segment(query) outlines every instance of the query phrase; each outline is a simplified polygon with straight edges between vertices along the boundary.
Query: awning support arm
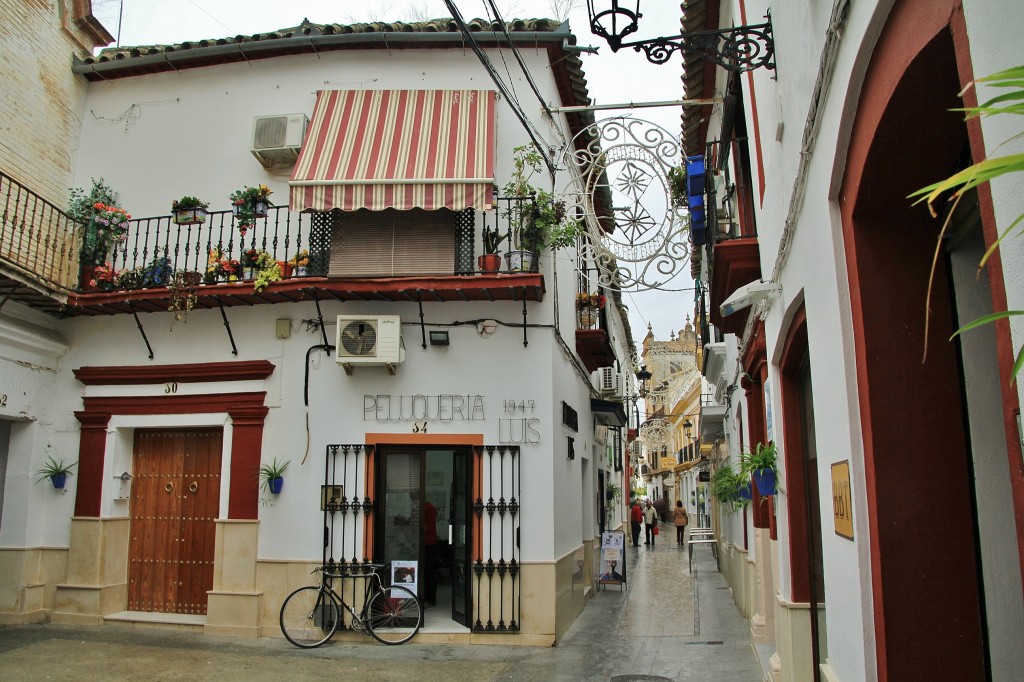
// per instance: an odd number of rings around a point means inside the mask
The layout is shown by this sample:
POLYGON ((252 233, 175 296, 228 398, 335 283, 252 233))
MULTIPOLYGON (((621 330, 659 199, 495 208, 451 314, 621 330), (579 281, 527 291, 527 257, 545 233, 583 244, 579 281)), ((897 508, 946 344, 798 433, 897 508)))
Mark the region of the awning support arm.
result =
POLYGON ((523 322, 524 341, 523 342, 524 347, 528 347, 527 328, 527 302, 526 290, 525 286, 522 290, 523 322))
POLYGON ((422 294, 417 290, 417 301, 419 309, 419 314, 421 330, 421 336, 422 338, 421 343, 424 350, 427 348, 427 343, 426 339, 424 317, 422 303, 422 294))
POLYGON ((232 354, 237 357, 238 353, 229 322, 220 296, 216 296, 217 300, 224 324, 226 328, 229 339, 232 349, 232 354))
POLYGON ((154 359, 154 354, 145 332, 142 324, 138 316, 132 300, 128 298, 128 303, 140 333, 141 334, 149 353, 149 359, 154 359))
MULTIPOLYGON (((318 315, 319 326, 321 331, 323 344, 326 349, 329 346, 326 334, 323 317, 320 305, 317 289, 313 287, 312 291, 318 315)), ((329 348, 327 351, 328 357, 330 353, 329 348)))

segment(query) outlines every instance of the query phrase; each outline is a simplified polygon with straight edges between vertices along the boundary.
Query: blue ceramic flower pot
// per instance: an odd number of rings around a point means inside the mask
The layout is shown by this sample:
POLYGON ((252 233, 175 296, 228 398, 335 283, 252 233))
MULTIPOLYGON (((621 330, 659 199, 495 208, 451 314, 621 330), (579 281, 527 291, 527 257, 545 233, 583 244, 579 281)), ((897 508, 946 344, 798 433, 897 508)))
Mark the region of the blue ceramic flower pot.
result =
POLYGON ((275 479, 271 479, 268 481, 269 489, 272 494, 278 494, 281 492, 283 485, 283 478, 277 478, 275 479))
POLYGON ((752 500, 752 489, 751 484, 749 482, 739 488, 738 492, 741 499, 752 500))
POLYGON ((758 490, 759 495, 764 496, 773 496, 776 492, 776 486, 777 480, 775 471, 771 469, 761 469, 753 472, 753 478, 758 490))
POLYGON ((53 485, 55 489, 62 489, 65 487, 67 475, 66 473, 60 473, 50 477, 53 485))

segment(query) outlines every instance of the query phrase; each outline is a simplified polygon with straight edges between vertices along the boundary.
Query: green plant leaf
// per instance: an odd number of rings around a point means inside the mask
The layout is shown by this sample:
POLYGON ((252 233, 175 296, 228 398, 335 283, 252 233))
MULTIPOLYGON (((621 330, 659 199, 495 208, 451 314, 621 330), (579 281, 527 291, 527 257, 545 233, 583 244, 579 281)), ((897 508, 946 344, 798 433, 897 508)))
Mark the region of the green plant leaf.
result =
POLYGON ((989 314, 974 320, 960 327, 950 338, 950 340, 966 331, 995 322, 995 321, 1017 315, 1024 315, 1024 310, 1009 310, 989 314))

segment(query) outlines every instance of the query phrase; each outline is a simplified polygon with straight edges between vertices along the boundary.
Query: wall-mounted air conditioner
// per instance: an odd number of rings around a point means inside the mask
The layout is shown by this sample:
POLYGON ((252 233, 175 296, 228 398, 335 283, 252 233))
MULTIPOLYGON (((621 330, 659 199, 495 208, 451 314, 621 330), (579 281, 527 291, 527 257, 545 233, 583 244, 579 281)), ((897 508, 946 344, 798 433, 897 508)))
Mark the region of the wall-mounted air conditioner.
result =
POLYGON ((601 367, 599 371, 599 383, 598 390, 601 394, 605 395, 622 396, 622 390, 621 373, 617 371, 615 367, 601 367))
POLYGON ((393 375, 397 365, 404 360, 404 348, 401 337, 401 321, 398 315, 379 315, 375 316, 357 315, 337 315, 336 361, 344 367, 347 374, 351 374, 353 366, 386 366, 393 375))
POLYGON ((254 118, 251 152, 265 168, 285 166, 294 163, 303 142, 309 121, 304 113, 272 116, 260 116, 254 118))

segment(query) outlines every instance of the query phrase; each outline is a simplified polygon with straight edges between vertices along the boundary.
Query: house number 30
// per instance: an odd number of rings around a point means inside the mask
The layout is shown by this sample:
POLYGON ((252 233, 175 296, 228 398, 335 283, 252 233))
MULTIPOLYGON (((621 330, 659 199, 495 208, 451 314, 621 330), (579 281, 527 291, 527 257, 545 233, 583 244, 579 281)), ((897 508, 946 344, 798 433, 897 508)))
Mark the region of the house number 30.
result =
POLYGON ((165 385, 165 394, 174 394, 178 391, 178 386, 177 382, 170 382, 165 385))

